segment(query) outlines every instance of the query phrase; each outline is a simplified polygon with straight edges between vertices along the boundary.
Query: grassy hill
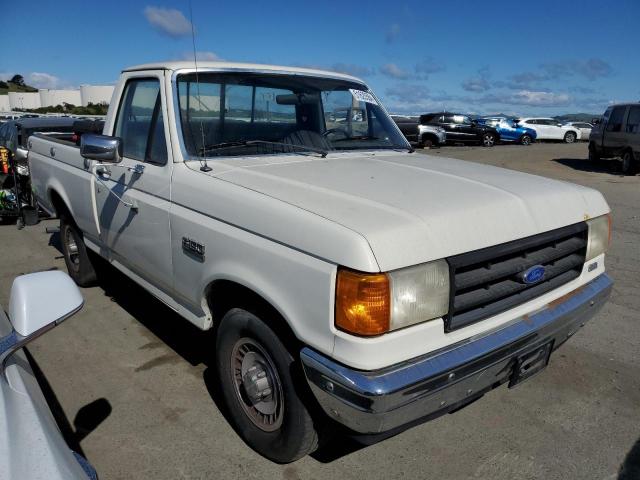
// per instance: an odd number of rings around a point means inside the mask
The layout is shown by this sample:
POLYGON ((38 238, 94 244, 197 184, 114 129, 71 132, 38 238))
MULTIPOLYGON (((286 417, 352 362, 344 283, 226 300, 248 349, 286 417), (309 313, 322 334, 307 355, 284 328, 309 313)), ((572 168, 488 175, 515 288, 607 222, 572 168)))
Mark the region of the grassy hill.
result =
POLYGON ((11 82, 5 81, 0 81, 0 95, 6 95, 10 92, 37 92, 39 89, 32 87, 28 85, 18 85, 11 82))

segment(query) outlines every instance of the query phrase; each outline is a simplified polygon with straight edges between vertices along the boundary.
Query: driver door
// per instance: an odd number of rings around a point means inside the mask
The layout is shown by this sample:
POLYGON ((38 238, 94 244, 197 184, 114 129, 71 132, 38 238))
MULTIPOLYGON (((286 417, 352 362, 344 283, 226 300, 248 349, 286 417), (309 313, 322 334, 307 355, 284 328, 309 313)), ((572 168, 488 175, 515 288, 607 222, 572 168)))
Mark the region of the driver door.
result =
POLYGON ((108 259, 119 263, 164 290, 171 288, 172 270, 169 216, 171 169, 173 163, 169 161, 167 137, 166 112, 162 94, 163 80, 162 74, 130 78, 125 84, 112 134, 122 140, 123 158, 120 164, 94 165, 95 220, 102 246, 107 249, 108 259))

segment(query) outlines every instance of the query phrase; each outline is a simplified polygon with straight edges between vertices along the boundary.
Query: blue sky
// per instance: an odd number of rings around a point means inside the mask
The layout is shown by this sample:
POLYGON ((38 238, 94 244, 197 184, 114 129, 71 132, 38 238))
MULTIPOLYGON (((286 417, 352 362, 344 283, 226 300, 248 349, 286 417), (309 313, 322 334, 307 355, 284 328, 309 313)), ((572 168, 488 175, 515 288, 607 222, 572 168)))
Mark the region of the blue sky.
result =
MULTIPOLYGON (((452 1, 349 2, 345 1, 300 2, 272 0, 265 2, 192 0, 196 45, 200 58, 320 67, 342 71, 363 77, 391 111, 419 113, 443 108, 473 113, 555 114, 571 112, 601 113, 609 102, 640 100, 640 54, 637 49, 640 2, 636 0, 607 1, 583 0, 512 2, 460 0, 452 1)), ((31 1, 27 12, 21 2, 3 2, 2 53, 0 57, 0 78, 20 72, 30 84, 50 88, 115 82, 122 67, 156 60, 192 58, 191 29, 188 0, 110 1, 31 1)))

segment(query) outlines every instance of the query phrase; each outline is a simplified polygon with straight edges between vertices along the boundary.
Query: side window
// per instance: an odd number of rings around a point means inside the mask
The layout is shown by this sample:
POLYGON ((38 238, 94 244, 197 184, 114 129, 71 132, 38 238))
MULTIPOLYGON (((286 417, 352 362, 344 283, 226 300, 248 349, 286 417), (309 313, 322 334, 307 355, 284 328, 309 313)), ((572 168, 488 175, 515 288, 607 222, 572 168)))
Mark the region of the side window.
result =
POLYGON ((122 138, 123 148, 123 156, 146 162, 162 164, 166 163, 167 155, 164 128, 161 105, 159 80, 155 79, 141 79, 131 81, 127 83, 118 113, 114 135, 122 138))
POLYGON ((631 106, 629 113, 625 131, 628 133, 633 133, 637 134, 640 133, 640 106, 631 106))
POLYGON ((527 124, 537 125, 538 123, 538 121, 534 119, 531 119, 526 121, 527 124))
POLYGON ((626 110, 626 106, 619 106, 621 107, 616 107, 612 110, 611 115, 608 122, 606 127, 606 131, 611 132, 622 132, 622 124, 624 115, 626 110))
POLYGON ((166 141, 160 95, 158 97, 154 115, 153 126, 150 133, 149 144, 145 159, 146 162, 161 165, 165 165, 167 162, 167 154, 166 141))

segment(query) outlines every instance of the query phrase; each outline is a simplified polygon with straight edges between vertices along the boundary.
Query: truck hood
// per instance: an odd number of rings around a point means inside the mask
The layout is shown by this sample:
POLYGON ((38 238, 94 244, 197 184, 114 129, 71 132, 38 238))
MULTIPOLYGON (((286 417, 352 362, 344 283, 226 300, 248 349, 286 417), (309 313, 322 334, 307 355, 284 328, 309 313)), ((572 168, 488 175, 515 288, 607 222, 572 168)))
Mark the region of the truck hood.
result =
POLYGON ((487 247, 558 228, 607 213, 610 209, 600 192, 581 186, 505 169, 448 158, 425 155, 383 151, 360 153, 331 153, 325 158, 302 156, 272 156, 238 158, 224 163, 218 163, 209 174, 295 206, 351 229, 366 238, 381 270, 386 271, 487 247))

